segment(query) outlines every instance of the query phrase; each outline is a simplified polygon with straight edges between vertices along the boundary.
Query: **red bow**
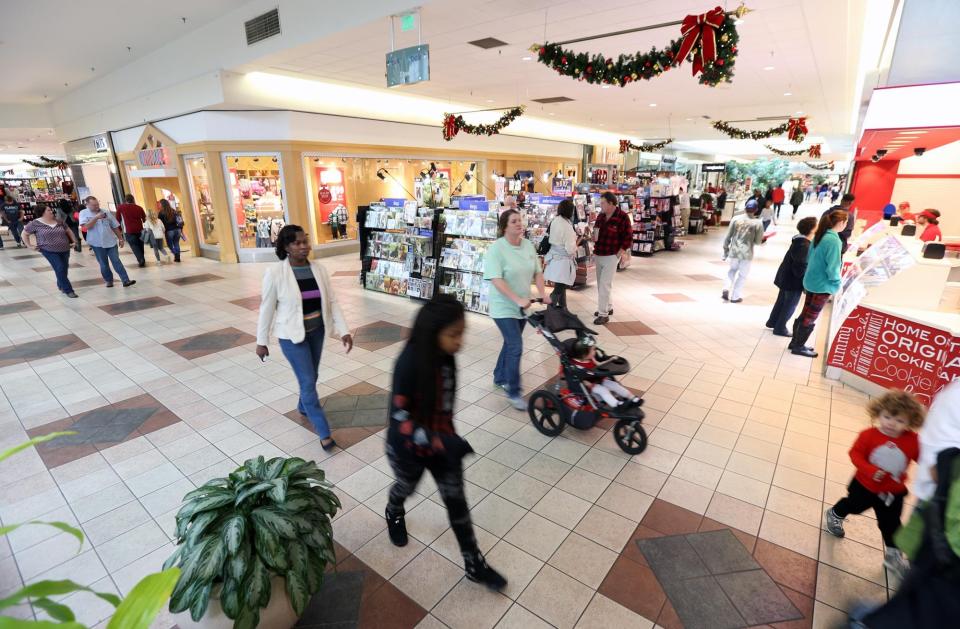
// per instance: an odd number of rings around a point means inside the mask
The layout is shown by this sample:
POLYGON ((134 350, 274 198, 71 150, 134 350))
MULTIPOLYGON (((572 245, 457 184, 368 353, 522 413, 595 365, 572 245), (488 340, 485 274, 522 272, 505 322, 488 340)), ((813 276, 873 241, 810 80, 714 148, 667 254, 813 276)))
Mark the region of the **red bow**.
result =
POLYGON ((810 146, 809 151, 809 157, 814 158, 821 158, 821 144, 815 144, 810 146))
POLYGON ((457 125, 456 116, 452 114, 447 114, 444 119, 443 132, 443 136, 446 141, 450 141, 455 137, 459 130, 457 125))
POLYGON ((626 153, 630 148, 631 142, 628 140, 620 140, 619 145, 620 149, 619 153, 626 153))
POLYGON ((682 20, 681 33, 683 40, 676 56, 677 64, 681 63, 691 51, 693 51, 699 40, 700 46, 694 57, 691 74, 695 75, 703 70, 704 65, 716 59, 716 30, 723 25, 725 18, 725 13, 721 7, 717 6, 712 10, 700 15, 688 15, 682 20))
POLYGON ((788 138, 796 142, 802 142, 808 131, 806 124, 806 117, 801 117, 799 118, 791 118, 788 122, 788 138))

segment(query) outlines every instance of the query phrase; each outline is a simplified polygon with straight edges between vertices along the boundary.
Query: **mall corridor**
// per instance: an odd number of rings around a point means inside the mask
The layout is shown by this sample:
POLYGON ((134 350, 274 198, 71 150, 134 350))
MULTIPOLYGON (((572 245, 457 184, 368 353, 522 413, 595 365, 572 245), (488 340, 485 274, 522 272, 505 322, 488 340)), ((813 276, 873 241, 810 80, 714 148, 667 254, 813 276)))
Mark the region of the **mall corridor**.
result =
MULTIPOLYGON (((457 545, 433 482, 426 477, 406 505, 411 541, 404 549, 390 545, 383 514, 392 473, 384 455, 383 431, 393 363, 417 306, 415 301, 361 290, 357 255, 322 258, 357 344, 348 357, 338 344, 327 343, 319 387, 340 447, 328 454, 296 411, 298 384, 276 345, 263 364, 253 352, 263 264, 223 264, 185 254, 183 264, 139 268, 126 253, 136 286, 104 288, 92 255, 74 253, 70 272, 79 300, 57 295, 50 268, 38 254, 8 246, 0 255, 0 449, 55 430, 75 429, 78 436, 21 453, 0 464, 0 518, 5 522, 60 520, 82 528, 87 537, 78 555, 76 539, 45 526, 19 529, 0 542, 0 583, 4 592, 34 580, 69 578, 100 591, 123 593, 171 555, 174 516, 185 493, 254 456, 297 456, 318 461, 344 505, 333 524, 338 553, 339 597, 325 602, 326 621, 345 620, 367 627, 679 627, 678 607, 688 619, 704 613, 724 626, 829 627, 844 619, 849 604, 885 598, 893 585, 884 570, 881 539, 871 515, 849 517, 842 541, 821 531, 824 510, 843 493, 852 471, 846 451, 867 422, 863 395, 820 376, 820 361, 792 355, 763 325, 776 293, 772 278, 792 235, 792 225, 781 225, 777 236, 759 249, 742 304, 724 303, 719 297, 727 265, 720 260, 723 228, 687 238, 683 251, 637 259, 614 279, 615 315, 598 337, 603 350, 629 358, 633 370, 621 382, 644 395, 649 447, 630 459, 617 448, 607 426, 545 438, 490 383, 500 341, 491 319, 468 314, 466 347, 459 356, 456 426, 478 454, 465 459, 467 492, 482 552, 510 581, 503 593, 491 593, 464 579, 457 545), (714 549, 709 565, 670 549, 681 534, 691 546, 714 549), (697 578, 710 574, 716 587, 697 590, 697 578)), ((527 329, 522 367, 526 392, 556 376, 558 361, 542 338, 527 329)), ((94 627, 112 613, 109 604, 78 593, 67 600, 82 621, 94 627)), ((570 294, 571 309, 588 319, 596 309, 594 286, 570 294)), ((154 626, 171 627, 176 623, 165 611, 154 626)), ((805 205, 799 215, 818 215, 823 206, 805 205)))

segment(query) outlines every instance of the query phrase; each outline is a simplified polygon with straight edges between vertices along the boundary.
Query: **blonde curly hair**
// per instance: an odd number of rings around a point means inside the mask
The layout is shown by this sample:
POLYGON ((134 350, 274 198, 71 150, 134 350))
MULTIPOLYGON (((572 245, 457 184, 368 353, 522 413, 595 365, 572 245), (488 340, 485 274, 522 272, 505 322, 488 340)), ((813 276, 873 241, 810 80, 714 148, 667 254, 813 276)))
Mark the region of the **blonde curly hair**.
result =
POLYGON ((910 429, 915 431, 923 425, 927 409, 910 393, 902 390, 894 389, 877 398, 872 399, 867 406, 867 410, 872 420, 876 420, 882 411, 892 416, 900 416, 906 418, 910 429))

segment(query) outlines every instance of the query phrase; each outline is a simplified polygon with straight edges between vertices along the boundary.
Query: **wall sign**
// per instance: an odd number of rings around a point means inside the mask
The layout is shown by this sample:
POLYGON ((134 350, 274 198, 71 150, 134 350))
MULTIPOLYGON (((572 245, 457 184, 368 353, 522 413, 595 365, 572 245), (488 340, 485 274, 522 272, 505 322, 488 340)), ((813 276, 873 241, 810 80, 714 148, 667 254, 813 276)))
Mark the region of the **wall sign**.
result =
POLYGON ((169 156, 166 148, 161 147, 159 148, 150 148, 142 150, 137 153, 138 161, 141 167, 146 168, 165 168, 169 163, 169 156))
POLYGON ((726 163, 704 163, 701 167, 701 172, 725 172, 726 163))
POLYGON ((96 152, 107 152, 108 150, 107 138, 104 136, 94 136, 93 139, 94 147, 96 152))
POLYGON ((347 205, 344 170, 337 168, 318 167, 316 172, 319 185, 318 198, 319 203, 317 207, 319 223, 328 223, 331 212, 339 205, 347 205))
POLYGON ((573 190, 573 182, 571 179, 561 178, 553 178, 552 183, 552 194, 554 195, 567 197, 571 195, 573 190))
POLYGON ((887 388, 899 388, 913 393, 922 403, 929 406, 935 394, 945 385, 960 376, 960 338, 950 332, 877 311, 863 306, 858 306, 844 321, 833 340, 828 357, 828 364, 887 388))

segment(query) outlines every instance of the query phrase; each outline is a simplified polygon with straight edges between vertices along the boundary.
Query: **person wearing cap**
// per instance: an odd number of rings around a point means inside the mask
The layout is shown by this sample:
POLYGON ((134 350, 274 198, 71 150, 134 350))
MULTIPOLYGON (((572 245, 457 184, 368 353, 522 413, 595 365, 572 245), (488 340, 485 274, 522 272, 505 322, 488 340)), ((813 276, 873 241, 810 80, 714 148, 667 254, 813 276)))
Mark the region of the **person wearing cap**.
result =
POLYGON ((726 238, 723 244, 723 260, 730 259, 728 278, 722 293, 723 300, 738 303, 742 302, 741 293, 751 266, 755 246, 763 243, 764 227, 762 223, 757 217, 759 210, 757 202, 752 199, 747 201, 744 214, 737 215, 731 220, 726 238))
POLYGON ((937 242, 942 241, 942 234, 938 224, 939 224, 940 211, 933 209, 926 209, 915 216, 915 220, 917 225, 924 228, 923 232, 919 235, 919 239, 924 242, 937 242))

